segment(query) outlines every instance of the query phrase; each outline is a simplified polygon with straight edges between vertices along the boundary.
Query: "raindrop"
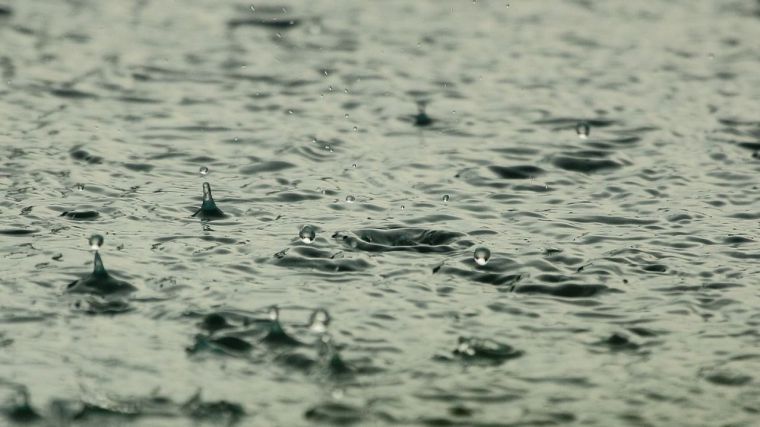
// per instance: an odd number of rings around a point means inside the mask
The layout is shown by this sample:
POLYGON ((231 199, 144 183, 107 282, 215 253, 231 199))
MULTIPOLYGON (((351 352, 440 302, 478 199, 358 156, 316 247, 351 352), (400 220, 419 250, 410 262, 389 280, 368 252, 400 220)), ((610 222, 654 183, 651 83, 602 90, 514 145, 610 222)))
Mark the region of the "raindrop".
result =
POLYGON ((358 131, 358 127, 356 126, 354 126, 353 129, 354 132, 357 132, 358 131))
POLYGON ((330 317, 326 310, 322 309, 317 309, 312 313, 310 317, 309 328, 312 332, 319 333, 324 333, 327 331, 327 327, 330 321, 330 317))
POLYGON ((352 166, 353 168, 357 168, 358 167, 357 163, 353 163, 352 166))
POLYGON ((255 9, 254 5, 251 5, 250 8, 252 12, 255 12, 255 9))
POLYGON ((490 250, 484 247, 478 247, 474 252, 474 260, 478 265, 482 266, 486 265, 489 260, 491 256, 490 250))
POLYGON ((277 306, 272 306, 269 308, 268 315, 269 319, 273 322, 277 322, 279 318, 279 310, 277 306))
POLYGON ((349 118, 349 114, 347 113, 345 113, 345 118, 348 119, 349 118))
POLYGON ((199 172, 201 176, 206 176, 209 172, 209 168, 205 166, 201 166, 203 167, 200 167, 199 172))
POLYGON ((405 210, 405 206, 403 205, 401 205, 401 210, 405 210))
POLYGON ((443 196, 442 199, 443 202, 446 203, 450 200, 450 196, 447 194, 443 196))
POLYGON ((346 196, 345 200, 347 203, 351 203, 355 202, 356 198, 352 195, 347 195, 349 196, 346 196))
POLYGON ((302 242, 308 244, 312 243, 316 237, 316 232, 314 228, 309 225, 305 225, 307 226, 302 227, 299 233, 299 237, 302 242))
POLYGON ((88 241, 91 248, 91 250, 97 251, 102 246, 104 242, 104 238, 101 235, 97 234, 92 234, 88 241))
POLYGON ((590 127, 588 123, 586 122, 579 122, 576 126, 576 132, 578 135, 580 139, 586 139, 589 137, 590 131, 590 127))
POLYGON ((84 184, 79 183, 77 184, 76 185, 76 189, 79 191, 83 191, 85 187, 84 184))

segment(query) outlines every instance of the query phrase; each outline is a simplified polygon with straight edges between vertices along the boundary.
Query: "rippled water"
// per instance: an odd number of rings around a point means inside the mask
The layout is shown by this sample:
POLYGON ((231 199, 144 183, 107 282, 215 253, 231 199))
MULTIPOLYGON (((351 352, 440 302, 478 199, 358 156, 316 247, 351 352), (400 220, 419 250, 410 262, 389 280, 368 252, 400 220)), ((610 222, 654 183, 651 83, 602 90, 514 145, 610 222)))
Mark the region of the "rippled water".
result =
POLYGON ((320 1, 252 4, 211 1, 5 1, 0 8, 0 140, 2 204, 0 208, 0 393, 4 423, 50 425, 338 425, 755 425, 760 412, 758 246, 760 147, 760 3, 748 0, 594 1, 320 1), (136 287, 133 293, 91 295, 93 257, 87 239, 95 232, 106 238, 99 252, 111 277, 136 287), (202 182, 209 182, 223 218, 201 219, 202 182), (475 249, 488 248, 491 257, 475 262, 475 249))

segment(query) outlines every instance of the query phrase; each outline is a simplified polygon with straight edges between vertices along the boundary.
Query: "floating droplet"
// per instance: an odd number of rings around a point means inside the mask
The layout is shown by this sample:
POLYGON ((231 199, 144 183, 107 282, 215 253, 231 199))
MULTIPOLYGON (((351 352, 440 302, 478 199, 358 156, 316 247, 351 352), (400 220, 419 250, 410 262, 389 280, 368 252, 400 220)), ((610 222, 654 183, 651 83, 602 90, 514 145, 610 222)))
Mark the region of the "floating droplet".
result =
POLYGON ((484 247, 478 247, 474 252, 474 260, 478 265, 483 266, 488 262, 491 256, 490 250, 484 247))
POLYGON ((355 198, 353 195, 348 195, 345 200, 347 203, 351 203, 355 202, 356 199, 355 198))
POLYGON ((314 228, 309 225, 305 225, 307 226, 302 227, 299 233, 299 237, 302 242, 308 244, 312 243, 316 237, 316 232, 314 228))
POLYGON ((588 123, 586 122, 579 122, 576 126, 576 132, 581 139, 587 139, 590 133, 590 127, 588 123))
POLYGON ((93 250, 97 251, 102 246, 104 242, 104 238, 101 235, 97 234, 93 234, 89 239, 89 244, 91 248, 91 250, 93 250))
POLYGON ((77 184, 76 185, 76 189, 79 191, 83 191, 85 187, 84 184, 79 183, 77 184))
POLYGON ((322 309, 317 309, 310 315, 309 329, 316 333, 324 333, 327 331, 327 327, 330 321, 330 317, 326 310, 322 309))
POLYGON ((269 308, 268 315, 269 319, 273 322, 277 322, 279 318, 279 310, 277 306, 272 306, 269 308))
POLYGON ((350 117, 348 113, 345 113, 345 118, 348 119, 350 117))
POLYGON ((201 166, 203 167, 200 167, 199 172, 201 176, 206 176, 209 172, 209 168, 205 166, 201 166))
POLYGON ((442 199, 443 202, 446 203, 450 200, 450 196, 447 194, 443 196, 442 199))
POLYGON ((358 127, 356 126, 354 126, 353 129, 354 132, 358 132, 358 127))

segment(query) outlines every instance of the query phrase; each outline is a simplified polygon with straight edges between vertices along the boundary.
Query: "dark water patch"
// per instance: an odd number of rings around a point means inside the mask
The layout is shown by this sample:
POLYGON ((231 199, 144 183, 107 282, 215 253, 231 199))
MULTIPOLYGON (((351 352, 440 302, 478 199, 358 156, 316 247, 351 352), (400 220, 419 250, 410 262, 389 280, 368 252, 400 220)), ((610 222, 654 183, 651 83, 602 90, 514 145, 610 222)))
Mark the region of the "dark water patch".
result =
POLYGON ((153 170, 155 166, 153 165, 142 163, 125 163, 124 166, 128 169, 133 171, 142 172, 149 172, 153 170))
POLYGON ((273 261, 275 265, 289 268, 306 269, 328 273, 360 272, 371 268, 372 264, 365 260, 360 258, 343 258, 342 254, 316 250, 301 250, 306 256, 291 255, 286 251, 275 254, 273 261))
POLYGON ((605 346, 613 350, 620 351, 631 351, 639 349, 640 346, 634 342, 628 337, 624 334, 618 333, 613 333, 607 338, 601 341, 597 344, 600 345, 605 346))
MULTIPOLYGON (((490 339, 485 339, 470 337, 459 337, 457 346, 452 352, 454 357, 468 364, 483 365, 489 365, 493 366, 500 365, 508 360, 520 357, 525 353, 506 344, 500 343, 490 339)), ((448 360, 448 356, 440 356, 436 359, 444 361, 448 360)))
POLYGON ((74 89, 70 88, 54 88, 49 90, 51 94, 61 98, 82 100, 83 99, 94 99, 98 97, 95 94, 74 89))
POLYGON ((737 245, 754 242, 754 240, 746 237, 740 236, 727 236, 723 241, 724 244, 737 245))
POLYGON ((514 292, 518 293, 535 294, 542 294, 565 298, 585 298, 592 297, 608 293, 620 293, 622 291, 602 285, 594 284, 565 284, 557 286, 533 285, 521 285, 514 288, 514 292))
POLYGON ((74 220, 81 221, 93 220, 98 218, 100 214, 96 211, 65 211, 59 216, 74 220))
POLYGON ((667 267, 665 265, 659 264, 651 264, 642 267, 643 270, 648 272, 652 272, 663 273, 667 271, 667 267))
POLYGON ((506 274, 499 272, 488 272, 444 266, 435 268, 433 273, 458 276, 474 282, 496 286, 502 286, 510 289, 514 285, 522 279, 522 275, 517 273, 506 274))
POLYGON ((614 216, 607 216, 591 215, 589 216, 583 216, 579 217, 565 218, 566 220, 579 223, 596 223, 610 225, 648 225, 655 224, 659 221, 655 220, 622 217, 614 216))
POLYGON ((233 336, 210 337, 199 334, 195 336, 195 340, 194 344, 186 349, 188 354, 194 354, 205 351, 209 351, 219 353, 235 356, 244 356, 253 349, 253 345, 239 337, 233 336))
POLYGON ((530 179, 535 177, 544 173, 542 169, 535 166, 524 165, 522 166, 513 166, 509 167, 497 166, 490 166, 489 169, 501 178, 506 179, 530 179))
POLYGON ((709 382, 713 384, 721 386, 736 387, 744 386, 753 383, 753 377, 747 374, 728 369, 729 368, 708 368, 700 371, 699 376, 709 382))
POLYGON ((9 17, 13 15, 13 9, 10 7, 6 5, 0 5, 0 17, 9 17))
POLYGON ((0 235, 13 236, 23 236, 33 234, 38 232, 38 230, 32 229, 0 229, 0 235))
POLYGON ((313 422, 322 423, 328 425, 352 425, 364 421, 366 417, 366 412, 364 409, 342 403, 334 402, 327 402, 312 407, 304 413, 304 418, 313 422))
POLYGON ((99 164, 103 162, 103 157, 97 156, 91 154, 85 150, 75 147, 70 150, 70 155, 73 159, 77 160, 84 161, 91 164, 99 164))
POLYGON ((617 169, 624 165, 609 159, 596 159, 568 156, 556 156, 552 161, 554 165, 562 169, 574 172, 591 173, 617 169))
POLYGON ((261 162, 250 166, 244 167, 240 169, 240 173, 250 175, 254 175, 263 173, 268 172, 278 172, 287 169, 295 167, 296 165, 289 162, 281 161, 268 161, 264 162, 261 162))
POLYGON ((292 18, 284 18, 273 17, 269 18, 244 18, 234 19, 227 21, 227 26, 232 29, 235 29, 241 27, 257 27, 282 30, 286 29, 290 29, 300 25, 301 20, 292 18))

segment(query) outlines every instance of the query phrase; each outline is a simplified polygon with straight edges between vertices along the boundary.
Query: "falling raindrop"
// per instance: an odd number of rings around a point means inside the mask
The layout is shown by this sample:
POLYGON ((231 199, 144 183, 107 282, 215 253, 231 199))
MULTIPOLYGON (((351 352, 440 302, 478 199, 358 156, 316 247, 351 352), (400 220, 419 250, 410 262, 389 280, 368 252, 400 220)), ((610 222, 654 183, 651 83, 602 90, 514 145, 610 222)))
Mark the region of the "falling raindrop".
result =
POLYGON ((103 239, 102 235, 96 234, 92 234, 88 241, 91 248, 91 250, 97 251, 102 246, 104 242, 104 237, 103 239))
POLYGON ((312 243, 316 237, 316 233, 315 228, 309 225, 305 225, 307 226, 302 227, 299 233, 299 237, 302 242, 308 244, 312 243))
POLYGON ((273 322, 274 322, 278 321, 279 317, 279 310, 277 306, 272 306, 269 308, 268 315, 269 319, 273 322))
POLYGON ((200 167, 199 172, 201 176, 206 176, 209 172, 209 168, 205 166, 201 166, 203 167, 200 167))
POLYGON ((586 139, 589 137, 590 131, 590 127, 588 123, 584 121, 585 122, 581 122, 577 123, 576 128, 576 132, 578 135, 580 139, 586 139))
POLYGON ((490 250, 484 247, 478 247, 474 252, 474 260, 478 265, 482 266, 486 265, 489 260, 491 256, 490 250))

